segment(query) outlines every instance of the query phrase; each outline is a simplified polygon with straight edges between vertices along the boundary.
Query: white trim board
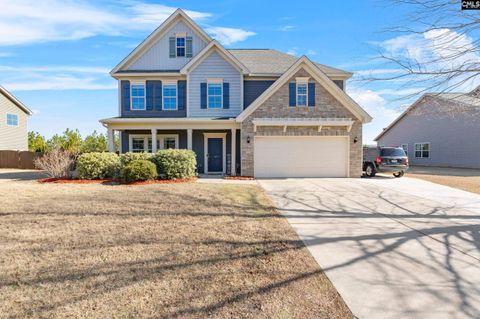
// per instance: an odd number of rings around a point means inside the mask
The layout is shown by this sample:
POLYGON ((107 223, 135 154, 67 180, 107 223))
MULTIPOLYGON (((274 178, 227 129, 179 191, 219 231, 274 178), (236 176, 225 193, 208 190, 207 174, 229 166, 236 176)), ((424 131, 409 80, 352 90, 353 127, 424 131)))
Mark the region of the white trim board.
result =
POLYGON ((373 118, 349 96, 342 90, 322 71, 310 60, 306 56, 302 56, 275 82, 265 91, 246 109, 239 114, 236 119, 238 122, 242 122, 259 107, 279 89, 291 79, 295 74, 297 72, 303 68, 321 85, 331 94, 344 106, 350 111, 359 119, 364 123, 369 123, 373 118))
POLYGON ((225 174, 226 172, 226 139, 227 133, 203 133, 204 137, 204 173, 207 174, 212 174, 210 173, 217 174, 225 174), (209 172, 208 167, 208 158, 207 154, 208 150, 208 139, 211 138, 221 138, 222 140, 222 146, 223 150, 222 154, 223 158, 223 163, 222 172, 209 172))

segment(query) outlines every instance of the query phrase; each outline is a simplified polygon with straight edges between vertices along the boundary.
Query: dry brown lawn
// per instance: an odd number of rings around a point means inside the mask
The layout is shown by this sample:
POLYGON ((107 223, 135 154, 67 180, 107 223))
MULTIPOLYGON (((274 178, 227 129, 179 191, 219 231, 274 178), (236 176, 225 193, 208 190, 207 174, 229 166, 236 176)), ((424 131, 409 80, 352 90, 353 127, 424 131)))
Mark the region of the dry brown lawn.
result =
POLYGON ((40 184, 34 181, 20 181, 2 180, 0 175, 0 317, 5 318, 247 318, 352 318, 351 314, 339 295, 284 218, 280 217, 259 187, 251 185, 189 184, 122 186, 58 184, 40 184))
POLYGON ((406 176, 421 179, 435 183, 452 187, 479 194, 480 194, 480 170, 473 169, 453 168, 427 167, 413 167, 407 172, 406 176))

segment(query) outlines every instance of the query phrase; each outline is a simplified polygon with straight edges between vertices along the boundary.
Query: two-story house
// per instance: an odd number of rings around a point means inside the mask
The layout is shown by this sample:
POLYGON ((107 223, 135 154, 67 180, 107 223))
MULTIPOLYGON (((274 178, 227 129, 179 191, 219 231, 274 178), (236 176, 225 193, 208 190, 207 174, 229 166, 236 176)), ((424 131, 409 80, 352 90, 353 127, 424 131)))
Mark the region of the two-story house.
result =
POLYGON ((313 62, 304 56, 300 58, 274 50, 264 49, 226 49, 212 38, 180 9, 174 13, 110 72, 118 81, 119 117, 100 120, 108 130, 110 151, 114 150, 113 141, 114 131, 121 131, 121 152, 155 152, 160 149, 173 148, 191 149, 196 153, 199 173, 209 174, 214 173, 263 177, 357 177, 361 175, 362 147, 362 124, 371 121, 370 116, 344 92, 346 80, 353 75, 348 72, 313 62))
POLYGON ((28 143, 27 122, 28 116, 32 115, 32 111, 21 102, 14 96, 0 85, 0 150, 17 150, 24 151, 28 150, 28 143))

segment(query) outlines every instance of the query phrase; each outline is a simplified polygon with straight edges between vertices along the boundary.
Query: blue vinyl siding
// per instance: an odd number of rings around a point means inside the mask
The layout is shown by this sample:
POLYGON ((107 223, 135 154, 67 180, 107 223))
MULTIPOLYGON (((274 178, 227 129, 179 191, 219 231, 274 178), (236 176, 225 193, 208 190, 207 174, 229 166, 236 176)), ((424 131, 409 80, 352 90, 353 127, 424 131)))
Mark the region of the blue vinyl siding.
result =
POLYGON ((189 77, 190 81, 188 84, 189 103, 190 117, 235 117, 241 112, 243 108, 241 105, 241 75, 239 71, 233 67, 230 63, 226 61, 216 52, 212 52, 207 58, 190 73, 189 77), (208 109, 202 109, 201 106, 201 92, 200 94, 201 83, 206 83, 208 78, 222 78, 224 82, 229 83, 229 108, 208 109))
POLYGON ((126 69, 129 70, 179 70, 191 60, 191 57, 170 57, 170 46, 169 42, 171 37, 175 37, 175 32, 186 32, 188 37, 192 37, 192 56, 194 56, 200 52, 207 44, 182 21, 179 21, 167 32, 149 49, 126 69))
MULTIPOLYGON (((178 110, 163 110, 162 105, 162 85, 161 81, 147 81, 146 90, 147 88, 146 97, 147 101, 146 106, 146 110, 130 110, 130 88, 129 81, 123 80, 121 82, 121 98, 122 104, 121 113, 121 117, 130 118, 173 118, 186 117, 186 107, 179 107, 178 110), (153 93, 149 92, 153 87, 154 89, 153 93)), ((179 89, 184 89, 185 85, 180 83, 184 80, 179 80, 177 84, 179 89)), ((179 99, 181 96, 180 91, 179 93, 179 99)), ((185 100, 181 101, 185 104, 185 100)))
POLYGON ((244 109, 246 108, 254 101, 266 90, 276 81, 272 80, 245 80, 244 83, 244 106, 243 104, 244 109))

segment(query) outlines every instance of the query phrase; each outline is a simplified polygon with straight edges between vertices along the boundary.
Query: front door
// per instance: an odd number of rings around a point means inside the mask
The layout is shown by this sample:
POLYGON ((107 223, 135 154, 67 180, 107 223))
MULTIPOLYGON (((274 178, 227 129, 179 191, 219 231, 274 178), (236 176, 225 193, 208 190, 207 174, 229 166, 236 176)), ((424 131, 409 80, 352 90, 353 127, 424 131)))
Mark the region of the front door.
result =
POLYGON ((208 151, 207 155, 208 163, 208 167, 207 172, 223 172, 223 138, 208 138, 208 151))

